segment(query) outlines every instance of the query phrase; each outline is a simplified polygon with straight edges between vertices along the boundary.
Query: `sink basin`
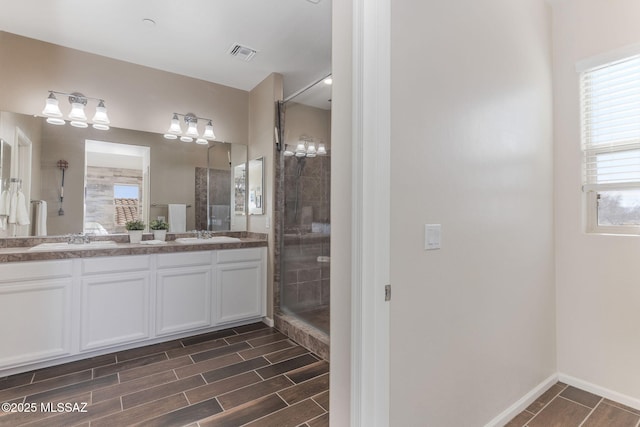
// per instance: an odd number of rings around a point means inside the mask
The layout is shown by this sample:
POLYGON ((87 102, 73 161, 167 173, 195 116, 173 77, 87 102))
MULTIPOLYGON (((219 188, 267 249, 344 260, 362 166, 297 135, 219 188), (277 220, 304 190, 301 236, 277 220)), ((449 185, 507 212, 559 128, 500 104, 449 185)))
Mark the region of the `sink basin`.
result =
POLYGON ((208 239, 203 239, 195 237, 179 238, 175 239, 175 243, 186 244, 204 244, 227 243, 231 243, 238 242, 242 241, 238 238, 224 236, 215 236, 208 239))
POLYGON ((44 251, 67 250, 99 249, 115 248, 117 244, 115 241, 93 241, 87 244, 73 244, 65 242, 45 243, 40 244, 29 249, 29 251, 44 251))

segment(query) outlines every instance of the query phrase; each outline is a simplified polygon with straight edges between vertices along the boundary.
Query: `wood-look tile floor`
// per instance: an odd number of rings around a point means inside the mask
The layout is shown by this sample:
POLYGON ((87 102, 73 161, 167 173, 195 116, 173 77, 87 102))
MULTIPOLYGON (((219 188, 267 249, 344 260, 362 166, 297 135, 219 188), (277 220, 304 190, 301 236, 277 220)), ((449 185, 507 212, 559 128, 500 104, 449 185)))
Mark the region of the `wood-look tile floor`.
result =
POLYGON ((29 408, 36 408, 35 412, 0 412, 0 426, 81 426, 85 427, 144 426, 168 426, 211 427, 215 426, 288 427, 316 427, 329 425, 329 364, 274 329, 259 323, 244 326, 101 356, 11 376, 0 379, 0 402, 18 403, 29 408), (58 403, 71 404, 58 413, 42 409, 58 408, 58 403))
POLYGON ((538 399, 508 423, 505 427, 636 427, 640 426, 640 411, 574 387, 558 382, 541 395, 538 399))

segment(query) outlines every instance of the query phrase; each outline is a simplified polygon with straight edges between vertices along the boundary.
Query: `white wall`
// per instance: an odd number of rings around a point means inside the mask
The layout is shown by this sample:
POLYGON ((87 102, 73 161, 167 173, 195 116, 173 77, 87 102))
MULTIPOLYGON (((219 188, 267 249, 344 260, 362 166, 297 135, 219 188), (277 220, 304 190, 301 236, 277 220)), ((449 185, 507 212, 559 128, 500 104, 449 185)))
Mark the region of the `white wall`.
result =
POLYGON ((556 371, 553 221, 550 9, 543 0, 501 0, 438 2, 395 0, 391 3, 392 100, 391 211, 391 281, 393 288, 391 307, 390 426, 476 426, 485 424, 556 371), (442 250, 424 251, 424 223, 442 223, 442 250))
POLYGON ((635 0, 560 0, 553 4, 555 125, 556 257, 558 364, 560 372, 640 400, 640 342, 637 331, 640 320, 640 238, 624 236, 585 235, 582 219, 580 128, 578 75, 574 69, 577 61, 612 50, 640 42, 640 3, 635 0))
POLYGON ((273 318, 273 280, 274 244, 275 240, 273 223, 274 215, 275 169, 275 143, 274 139, 275 113, 275 101, 282 100, 283 86, 282 74, 272 73, 249 92, 249 137, 248 160, 264 157, 264 169, 263 204, 265 210, 263 215, 252 215, 248 216, 247 230, 253 232, 264 233, 268 234, 269 248, 268 252, 267 291, 267 316, 273 318))

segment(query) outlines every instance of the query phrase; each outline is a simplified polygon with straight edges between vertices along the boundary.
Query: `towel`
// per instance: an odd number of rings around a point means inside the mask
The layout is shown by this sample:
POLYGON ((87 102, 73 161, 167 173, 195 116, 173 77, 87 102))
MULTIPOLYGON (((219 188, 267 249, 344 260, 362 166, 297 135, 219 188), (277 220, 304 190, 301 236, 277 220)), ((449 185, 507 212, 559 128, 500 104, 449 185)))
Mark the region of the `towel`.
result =
POLYGON ((35 227, 34 232, 35 236, 47 236, 47 228, 46 224, 47 220, 47 203, 43 200, 35 204, 34 215, 35 215, 34 224, 35 227))
POLYGON ((169 233, 182 233, 186 232, 186 204, 168 204, 168 211, 169 233))
POLYGON ((25 195, 20 191, 17 192, 16 213, 16 223, 19 225, 30 225, 29 210, 26 201, 25 195))
POLYGON ((5 190, 0 195, 0 216, 8 216, 9 214, 10 197, 9 192, 5 190))

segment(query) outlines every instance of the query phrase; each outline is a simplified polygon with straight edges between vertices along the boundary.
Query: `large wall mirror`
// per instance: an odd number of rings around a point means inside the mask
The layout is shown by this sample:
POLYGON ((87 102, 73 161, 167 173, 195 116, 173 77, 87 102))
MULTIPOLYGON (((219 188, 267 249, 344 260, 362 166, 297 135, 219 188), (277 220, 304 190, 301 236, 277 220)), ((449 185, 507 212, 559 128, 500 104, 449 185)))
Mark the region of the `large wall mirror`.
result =
POLYGON ((211 142, 207 145, 188 144, 168 140, 157 134, 126 129, 112 128, 105 132, 90 128, 81 129, 69 126, 48 125, 43 118, 8 112, 0 112, 1 190, 7 190, 12 179, 19 179, 23 187, 29 186, 29 195, 24 199, 30 222, 28 226, 0 229, 0 237, 51 236, 75 233, 111 234, 124 232, 124 222, 134 216, 146 222, 161 217, 171 221, 168 205, 185 206, 184 230, 246 231, 246 216, 234 214, 235 194, 232 174, 235 166, 247 164, 247 145, 233 143, 211 142), (26 154, 20 160, 15 152, 17 146, 26 154))

